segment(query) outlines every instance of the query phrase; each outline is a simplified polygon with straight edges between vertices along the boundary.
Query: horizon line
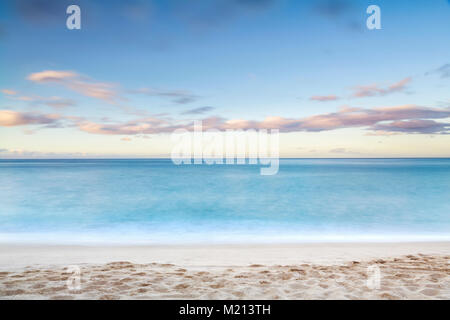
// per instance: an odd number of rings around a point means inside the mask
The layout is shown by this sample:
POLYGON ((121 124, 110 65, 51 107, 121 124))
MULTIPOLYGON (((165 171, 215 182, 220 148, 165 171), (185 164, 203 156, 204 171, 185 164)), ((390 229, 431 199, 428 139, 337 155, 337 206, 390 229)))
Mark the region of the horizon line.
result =
MULTIPOLYGON (((166 157, 124 157, 110 158, 106 157, 104 158, 96 157, 91 158, 0 158, 0 161, 5 160, 172 160, 172 158, 166 157)), ((282 159, 291 160, 300 159, 298 160, 306 159, 304 160, 311 159, 366 159, 450 159, 450 156, 445 156, 439 157, 440 156, 436 157, 280 157, 277 159, 284 160, 282 159)), ((210 159, 251 159, 246 157, 244 158, 207 158, 210 159)), ((199 158, 188 158, 193 160, 199 158)), ((271 159, 273 158, 267 157, 266 159, 271 159)), ((199 159, 205 160, 201 158, 199 159)))

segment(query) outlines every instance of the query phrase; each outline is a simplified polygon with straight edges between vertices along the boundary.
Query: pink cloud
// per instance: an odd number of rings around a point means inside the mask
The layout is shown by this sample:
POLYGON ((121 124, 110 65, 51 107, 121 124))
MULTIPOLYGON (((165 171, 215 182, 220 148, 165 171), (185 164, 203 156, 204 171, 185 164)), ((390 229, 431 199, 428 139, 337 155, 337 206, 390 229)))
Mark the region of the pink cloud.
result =
POLYGON ((354 92, 353 96, 358 98, 365 97, 377 96, 381 96, 389 94, 396 92, 402 91, 407 88, 405 86, 412 80, 411 76, 390 85, 384 88, 380 87, 376 84, 361 86, 357 86, 354 88, 354 92))
POLYGON ((398 132, 419 133, 430 134, 442 132, 447 132, 450 128, 450 123, 445 123, 437 122, 433 120, 402 120, 400 121, 395 121, 390 123, 382 124, 378 124, 373 127, 372 126, 372 130, 377 130, 385 132, 398 132))
POLYGON ((36 83, 52 83, 61 85, 71 90, 86 96, 110 102, 117 100, 119 98, 116 90, 116 86, 112 84, 92 81, 91 79, 84 77, 75 72, 71 71, 46 70, 44 71, 30 74, 27 79, 36 83))
POLYGON ((291 132, 293 129, 307 131, 317 131, 330 130, 342 128, 359 127, 372 126, 380 122, 387 121, 419 119, 438 119, 450 117, 450 109, 445 109, 429 108, 412 105, 406 105, 402 106, 387 107, 368 109, 343 109, 338 112, 321 115, 312 116, 298 120, 297 126, 293 128, 292 126, 287 128, 285 126, 283 129, 291 132))
POLYGON ((334 101, 339 99, 340 98, 335 95, 327 95, 323 96, 314 96, 310 97, 310 100, 315 101, 319 101, 323 102, 330 101, 334 101))
MULTIPOLYGON (((262 121, 258 121, 242 119, 232 119, 228 120, 220 117, 210 117, 202 120, 204 130, 213 128, 221 130, 234 129, 278 129, 282 132, 295 132, 308 131, 312 132, 325 131, 346 128, 366 127, 370 130, 377 131, 390 131, 412 133, 431 133, 430 129, 425 124, 431 125, 431 122, 423 123, 424 127, 413 129, 400 126, 394 121, 412 121, 428 119, 442 119, 450 117, 450 109, 429 108, 412 105, 400 106, 368 109, 354 108, 344 108, 337 112, 296 119, 292 119, 280 117, 268 117, 262 121), (391 124, 386 126, 385 123, 391 124)), ((79 125, 80 129, 87 132, 101 134, 146 134, 170 132, 179 128, 192 129, 192 122, 175 125, 171 122, 157 119, 142 119, 121 124, 102 124, 87 122, 79 125)), ((443 133, 447 131, 448 126, 441 126, 435 125, 432 133, 443 133)))
POLYGON ((78 74, 74 72, 70 71, 45 70, 40 72, 30 74, 27 78, 28 80, 39 83, 52 82, 58 82, 65 81, 68 79, 78 78, 78 74))
POLYGON ((42 114, 30 112, 19 112, 8 110, 0 110, 0 126, 8 127, 35 124, 33 125, 40 124, 53 124, 57 122, 61 117, 55 114, 42 114))
POLYGON ((17 93, 18 92, 10 89, 2 89, 1 92, 6 95, 16 95, 17 93))
POLYGON ((19 92, 6 89, 0 90, 9 96, 8 98, 13 100, 29 102, 33 105, 46 105, 55 108, 62 108, 75 105, 75 101, 69 99, 65 99, 57 96, 45 97, 33 95, 31 96, 19 95, 19 92))
POLYGON ((90 121, 81 120, 79 121, 75 121, 75 125, 82 131, 95 134, 114 135, 130 135, 145 134, 168 133, 173 131, 178 128, 182 128, 185 126, 175 126, 169 123, 167 120, 149 117, 121 123, 98 123, 90 121))
MULTIPOLYGON (((368 109, 345 107, 336 112, 296 119, 273 116, 260 121, 241 119, 227 119, 220 117, 209 117, 202 120, 203 130, 214 129, 222 130, 233 129, 278 129, 282 132, 313 132, 326 131, 345 128, 365 128, 375 133, 396 132, 434 134, 448 133, 450 129, 450 124, 438 122, 429 119, 444 119, 450 117, 450 108, 431 108, 412 105, 375 108, 368 109)), ((192 130, 194 122, 188 121, 178 121, 155 117, 144 117, 130 121, 113 123, 109 122, 101 123, 90 121, 82 118, 66 116, 62 117, 50 114, 23 113, 7 110, 0 110, 0 126, 12 126, 32 124, 47 124, 46 127, 58 126, 59 121, 64 121, 82 131, 93 134, 116 135, 134 135, 168 133, 180 128, 192 130)))

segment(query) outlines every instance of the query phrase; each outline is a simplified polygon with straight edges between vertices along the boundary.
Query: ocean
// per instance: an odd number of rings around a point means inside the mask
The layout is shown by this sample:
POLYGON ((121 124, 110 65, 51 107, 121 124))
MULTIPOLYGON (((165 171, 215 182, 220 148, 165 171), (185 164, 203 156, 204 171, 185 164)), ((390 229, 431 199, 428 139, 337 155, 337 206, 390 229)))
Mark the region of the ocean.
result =
POLYGON ((0 160, 0 242, 71 244, 129 244, 260 243, 328 241, 405 241, 450 240, 450 159, 281 159, 278 174, 270 176, 260 175, 260 167, 253 165, 174 165, 170 159, 73 159, 69 160, 0 160))

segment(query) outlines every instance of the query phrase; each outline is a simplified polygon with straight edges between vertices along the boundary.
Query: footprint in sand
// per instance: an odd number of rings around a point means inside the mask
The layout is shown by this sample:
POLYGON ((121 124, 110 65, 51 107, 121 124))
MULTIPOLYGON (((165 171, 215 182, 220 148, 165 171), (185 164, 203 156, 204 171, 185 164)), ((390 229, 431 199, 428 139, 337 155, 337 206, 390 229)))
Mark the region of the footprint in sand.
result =
POLYGON ((180 283, 182 284, 179 284, 174 287, 176 290, 185 289, 189 288, 190 286, 191 285, 184 283, 180 283))
POLYGON ((436 296, 439 292, 438 290, 434 289, 426 288, 428 289, 425 289, 419 292, 427 296, 436 296))
POLYGON ((225 286, 224 283, 218 283, 210 285, 211 288, 216 289, 223 288, 225 286))

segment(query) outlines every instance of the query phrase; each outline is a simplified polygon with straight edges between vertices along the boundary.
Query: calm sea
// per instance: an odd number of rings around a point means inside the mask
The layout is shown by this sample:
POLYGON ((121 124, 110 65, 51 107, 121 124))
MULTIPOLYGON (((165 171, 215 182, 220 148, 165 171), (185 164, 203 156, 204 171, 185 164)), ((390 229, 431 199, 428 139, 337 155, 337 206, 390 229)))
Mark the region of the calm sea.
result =
POLYGON ((281 159, 279 173, 272 176, 261 176, 259 165, 175 165, 169 160, 0 160, 0 241, 59 243, 198 243, 247 242, 342 241, 450 240, 450 159, 281 159))

